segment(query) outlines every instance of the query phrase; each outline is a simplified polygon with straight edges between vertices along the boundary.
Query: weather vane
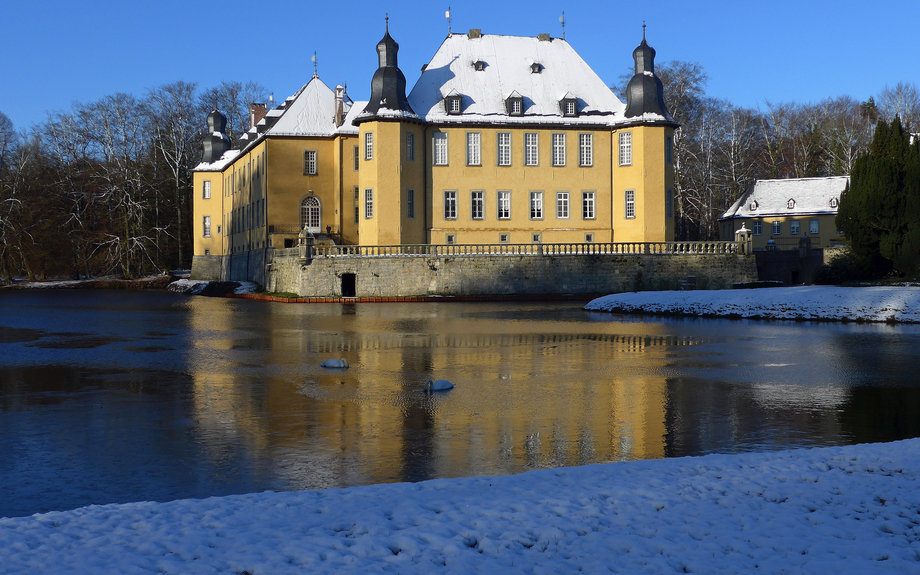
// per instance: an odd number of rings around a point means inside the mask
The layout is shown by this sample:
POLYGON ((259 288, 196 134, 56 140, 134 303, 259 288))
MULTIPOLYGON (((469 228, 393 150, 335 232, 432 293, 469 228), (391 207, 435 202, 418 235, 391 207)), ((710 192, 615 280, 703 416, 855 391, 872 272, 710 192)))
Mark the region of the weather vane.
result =
POLYGON ((448 33, 450 36, 451 32, 451 9, 449 5, 447 12, 446 10, 445 17, 447 18, 448 22, 448 33))
POLYGON ((565 40, 565 19, 564 12, 563 10, 562 14, 559 19, 560 22, 562 27, 562 39, 565 40))
POLYGON ((315 51, 314 54, 311 59, 313 63, 314 67, 314 72, 313 76, 314 78, 318 78, 317 65, 317 54, 315 51))

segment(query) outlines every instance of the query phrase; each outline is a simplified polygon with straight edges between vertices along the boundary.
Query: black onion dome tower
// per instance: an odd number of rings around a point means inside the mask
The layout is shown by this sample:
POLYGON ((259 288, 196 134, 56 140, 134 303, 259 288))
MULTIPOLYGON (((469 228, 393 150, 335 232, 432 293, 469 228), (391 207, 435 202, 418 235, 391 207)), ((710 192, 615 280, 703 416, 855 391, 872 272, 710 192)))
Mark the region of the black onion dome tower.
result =
POLYGON ((632 118, 646 114, 655 114, 667 120, 671 119, 664 101, 663 84, 654 71, 654 59, 657 52, 646 42, 645 33, 645 24, 643 24, 643 37, 641 43, 633 52, 633 57, 635 62, 634 75, 630 80, 627 87, 627 105, 625 113, 626 118, 632 118))
POLYGON ((213 163, 220 159, 223 154, 230 148, 230 140, 225 132, 227 120, 219 111, 215 109, 207 116, 208 133, 203 139, 203 154, 202 161, 206 163, 213 163))
POLYGON ((414 115, 414 111, 410 107, 406 94, 406 80, 404 75, 398 67, 397 61, 398 43, 389 35, 387 18, 386 33, 376 47, 379 61, 379 66, 372 79, 371 94, 369 101, 360 116, 362 120, 378 115, 382 109, 405 112, 414 115))

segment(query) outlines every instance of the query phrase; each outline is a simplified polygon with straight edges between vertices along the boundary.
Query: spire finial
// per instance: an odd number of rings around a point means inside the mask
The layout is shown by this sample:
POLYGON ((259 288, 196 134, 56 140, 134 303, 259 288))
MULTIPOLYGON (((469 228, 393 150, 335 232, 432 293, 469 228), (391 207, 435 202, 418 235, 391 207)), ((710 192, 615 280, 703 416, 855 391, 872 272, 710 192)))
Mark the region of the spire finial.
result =
POLYGON ((564 12, 563 10, 562 14, 559 19, 561 24, 562 30, 562 39, 565 40, 565 19, 564 12))
POLYGON ((314 69, 313 78, 318 78, 317 65, 317 54, 315 50, 314 54, 311 59, 314 65, 314 69))
POLYGON ((448 35, 452 34, 451 33, 451 9, 449 5, 447 12, 446 10, 445 17, 447 18, 448 22, 448 35))
POLYGON ((386 31, 388 34, 388 22, 389 18, 388 17, 388 13, 386 13, 385 16, 385 25, 386 31))
POLYGON ((644 20, 642 25, 643 31, 643 41, 647 40, 646 39, 646 24, 644 20))

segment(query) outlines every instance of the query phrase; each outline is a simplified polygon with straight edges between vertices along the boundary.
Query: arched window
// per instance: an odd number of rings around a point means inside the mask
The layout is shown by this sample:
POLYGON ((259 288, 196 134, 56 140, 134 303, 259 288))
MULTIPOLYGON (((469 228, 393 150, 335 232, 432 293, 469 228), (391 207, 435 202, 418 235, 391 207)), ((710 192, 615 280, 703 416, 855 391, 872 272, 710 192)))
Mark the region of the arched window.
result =
POLYGON ((314 196, 308 196, 301 202, 301 228, 306 227, 309 232, 316 233, 320 232, 321 224, 321 210, 320 201, 314 196))

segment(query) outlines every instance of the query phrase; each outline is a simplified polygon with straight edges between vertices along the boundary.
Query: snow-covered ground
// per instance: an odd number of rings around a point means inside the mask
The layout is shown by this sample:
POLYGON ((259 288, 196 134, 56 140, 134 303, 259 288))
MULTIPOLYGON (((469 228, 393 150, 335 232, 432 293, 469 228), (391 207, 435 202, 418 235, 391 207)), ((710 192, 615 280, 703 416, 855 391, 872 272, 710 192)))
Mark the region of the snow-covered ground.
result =
POLYGON ((920 573, 920 439, 895 443, 619 463, 529 472, 514 476, 469 478, 315 491, 256 494, 199 500, 95 506, 28 517, 0 519, 0 573, 233 573, 238 574, 369 573, 831 573, 840 574, 920 573))
POLYGON ((597 298, 584 307, 588 310, 671 315, 718 316, 750 318, 882 322, 920 323, 920 287, 861 287, 803 286, 799 287, 726 290, 674 291, 621 293, 597 298))

